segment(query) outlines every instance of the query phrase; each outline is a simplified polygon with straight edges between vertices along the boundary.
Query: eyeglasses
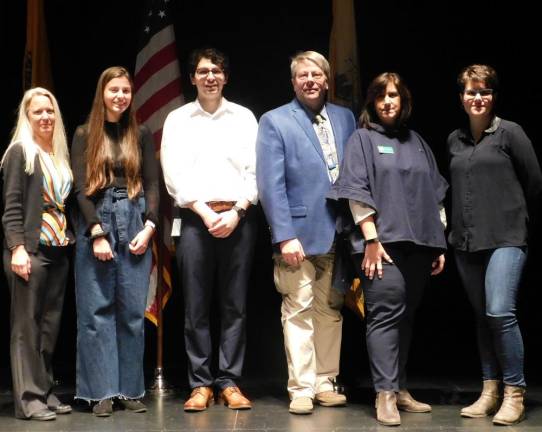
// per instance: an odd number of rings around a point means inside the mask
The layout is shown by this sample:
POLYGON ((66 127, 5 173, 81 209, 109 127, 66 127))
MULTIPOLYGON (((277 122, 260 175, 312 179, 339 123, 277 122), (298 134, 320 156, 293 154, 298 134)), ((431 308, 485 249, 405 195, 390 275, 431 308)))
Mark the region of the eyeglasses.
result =
POLYGON ((224 71, 222 69, 218 68, 206 69, 208 68, 203 68, 201 69, 197 69, 195 73, 197 77, 201 78, 205 78, 211 73, 216 77, 220 77, 224 75, 224 71))
POLYGON ((300 72, 302 73, 296 75, 296 79, 303 82, 308 81, 310 76, 314 81, 319 81, 324 80, 325 76, 323 72, 300 72))
POLYGON ((484 99, 488 99, 492 97, 494 92, 493 93, 493 89, 487 88, 485 89, 469 89, 464 91, 464 94, 467 99, 474 99, 477 95, 481 95, 479 96, 484 99))

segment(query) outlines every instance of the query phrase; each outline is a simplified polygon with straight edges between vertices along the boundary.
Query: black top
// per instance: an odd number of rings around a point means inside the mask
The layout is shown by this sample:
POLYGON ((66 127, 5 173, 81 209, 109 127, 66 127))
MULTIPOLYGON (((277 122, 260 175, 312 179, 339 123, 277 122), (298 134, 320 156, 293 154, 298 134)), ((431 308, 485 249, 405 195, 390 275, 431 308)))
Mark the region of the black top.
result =
POLYGON ((431 149, 417 133, 411 130, 389 131, 374 123, 371 129, 357 129, 347 143, 339 177, 332 189, 331 197, 338 199, 350 199, 361 202, 376 210, 375 220, 378 236, 382 243, 387 243, 408 241, 417 245, 446 250, 446 244, 443 225, 440 219, 439 205, 444 199, 448 185, 439 172, 431 149))
MULTIPOLYGON (((35 156, 34 171, 31 175, 25 172, 25 156, 21 145, 13 145, 7 152, 2 169, 3 175, 3 190, 4 212, 2 218, 2 222, 4 230, 4 247, 11 248, 23 244, 27 252, 34 253, 38 250, 41 229, 43 208, 44 204, 42 191, 43 175, 38 155, 35 156)), ((66 234, 71 245, 75 238, 68 228, 66 234)))
POLYGON ((485 131, 480 141, 476 145, 469 129, 457 129, 448 136, 448 145, 452 191, 452 216, 449 242, 455 248, 464 251, 475 251, 510 246, 524 246, 527 242, 528 207, 534 213, 540 202, 542 187, 542 174, 531 142, 518 124, 495 117, 489 129, 485 131))
MULTIPOLYGON (((86 125, 77 127, 74 137, 71 150, 71 157, 74 180, 74 191, 82 214, 86 222, 88 230, 93 225, 101 222, 96 213, 95 205, 102 194, 97 193, 89 198, 86 194, 86 157, 85 153, 87 142, 86 125)), ((145 218, 158 225, 159 199, 159 177, 158 163, 155 156, 153 137, 149 129, 143 125, 139 127, 140 136, 139 140, 142 158, 142 180, 146 206, 145 218)), ((113 144, 114 162, 113 170, 114 178, 112 183, 109 187, 127 187, 119 141, 122 134, 123 125, 119 123, 112 123, 106 121, 104 125, 106 134, 113 144)))

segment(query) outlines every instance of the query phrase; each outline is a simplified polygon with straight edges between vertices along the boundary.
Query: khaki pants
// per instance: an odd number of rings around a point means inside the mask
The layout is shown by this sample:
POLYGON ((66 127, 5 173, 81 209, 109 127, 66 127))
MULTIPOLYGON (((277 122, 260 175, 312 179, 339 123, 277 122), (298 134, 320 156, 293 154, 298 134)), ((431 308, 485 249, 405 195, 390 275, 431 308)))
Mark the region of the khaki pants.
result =
POLYGON ((288 366, 288 391, 291 399, 298 397, 313 397, 317 393, 333 390, 332 380, 339 374, 339 367, 342 326, 342 316, 340 312, 343 302, 343 295, 331 287, 331 280, 334 257, 333 253, 308 257, 297 267, 287 265, 280 255, 275 257, 274 278, 277 289, 283 296, 281 311, 285 348, 288 366))

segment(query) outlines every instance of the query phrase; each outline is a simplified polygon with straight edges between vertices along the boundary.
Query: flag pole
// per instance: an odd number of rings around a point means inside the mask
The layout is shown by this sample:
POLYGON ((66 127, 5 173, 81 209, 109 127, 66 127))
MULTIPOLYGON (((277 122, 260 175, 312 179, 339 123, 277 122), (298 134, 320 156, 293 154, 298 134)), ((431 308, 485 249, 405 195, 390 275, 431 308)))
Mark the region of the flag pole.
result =
MULTIPOLYGON (((172 393, 172 388, 167 382, 165 378, 163 366, 163 339, 164 334, 163 321, 163 285, 164 281, 163 272, 163 265, 164 257, 163 248, 159 243, 157 246, 157 276, 156 301, 158 305, 157 312, 157 333, 156 356, 156 364, 154 372, 154 381, 150 389, 150 393, 156 396, 164 396, 172 393)), ((161 242, 163 238, 163 223, 159 223, 156 227, 156 232, 155 241, 161 242)), ((160 190, 164 189, 163 177, 161 167, 160 168, 160 190)))

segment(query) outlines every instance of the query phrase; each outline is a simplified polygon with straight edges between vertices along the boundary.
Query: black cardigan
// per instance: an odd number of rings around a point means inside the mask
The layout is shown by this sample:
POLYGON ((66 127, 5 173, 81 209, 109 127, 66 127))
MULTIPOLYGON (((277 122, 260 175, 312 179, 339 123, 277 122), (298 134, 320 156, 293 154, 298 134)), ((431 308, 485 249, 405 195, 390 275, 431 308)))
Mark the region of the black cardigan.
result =
MULTIPOLYGON (((4 212, 2 218, 2 223, 4 231, 4 247, 9 249, 22 244, 29 253, 35 253, 38 249, 41 229, 42 215, 44 205, 42 191, 43 174, 38 155, 36 155, 33 174, 28 175, 25 171, 25 159, 22 145, 14 145, 7 152, 2 169, 3 173, 3 192, 4 212)), ((75 237, 68 229, 67 234, 71 245, 74 241, 75 237)))

